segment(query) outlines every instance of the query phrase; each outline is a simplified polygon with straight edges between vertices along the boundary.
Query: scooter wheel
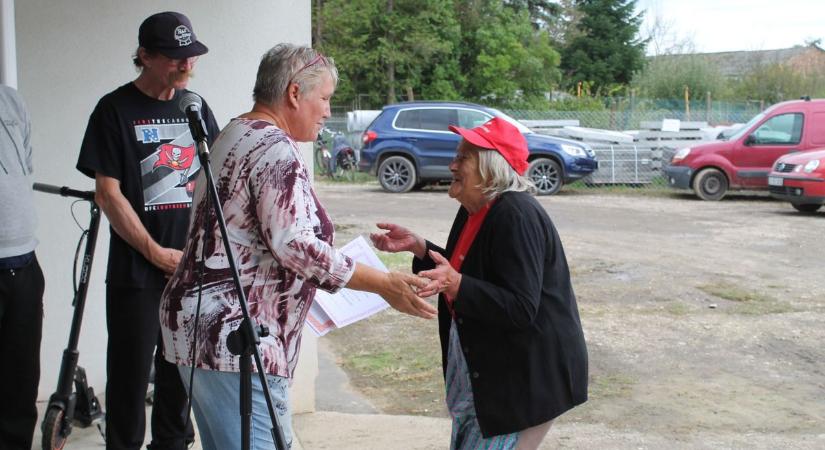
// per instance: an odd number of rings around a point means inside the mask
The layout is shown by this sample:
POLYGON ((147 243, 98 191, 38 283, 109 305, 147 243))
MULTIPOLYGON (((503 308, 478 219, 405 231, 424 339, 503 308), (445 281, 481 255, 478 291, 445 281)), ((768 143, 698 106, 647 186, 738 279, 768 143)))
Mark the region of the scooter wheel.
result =
POLYGON ((64 428, 64 409, 52 405, 47 411, 41 426, 42 434, 42 450, 62 450, 66 443, 68 436, 64 428))

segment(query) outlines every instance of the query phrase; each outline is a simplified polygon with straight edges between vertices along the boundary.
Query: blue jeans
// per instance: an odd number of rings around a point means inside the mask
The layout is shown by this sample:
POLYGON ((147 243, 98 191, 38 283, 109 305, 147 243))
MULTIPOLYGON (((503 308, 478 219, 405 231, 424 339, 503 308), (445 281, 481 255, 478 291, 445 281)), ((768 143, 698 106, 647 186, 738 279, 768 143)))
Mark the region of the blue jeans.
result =
MULTIPOLYGON (((239 391, 240 373, 195 369, 192 397, 192 405, 200 436, 201 443, 204 450, 227 450, 240 449, 241 441, 241 422, 239 412, 239 391)), ((276 448, 270 431, 272 427, 258 373, 253 373, 252 394, 252 412, 250 438, 251 450, 271 450, 276 448)), ((287 378, 267 374, 267 381, 274 406, 288 446, 292 444, 292 435, 291 412, 289 404, 289 383, 287 378)), ((190 367, 178 366, 181 377, 188 391, 189 387, 190 367)))

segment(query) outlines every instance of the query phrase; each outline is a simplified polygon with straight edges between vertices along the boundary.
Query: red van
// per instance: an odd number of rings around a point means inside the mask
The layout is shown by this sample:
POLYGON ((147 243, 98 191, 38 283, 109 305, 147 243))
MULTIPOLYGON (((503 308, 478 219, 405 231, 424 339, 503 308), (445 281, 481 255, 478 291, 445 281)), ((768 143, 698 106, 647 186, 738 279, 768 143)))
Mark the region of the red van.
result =
POLYGON ((729 189, 768 189, 768 175, 775 161, 784 154, 825 147, 825 99, 804 99, 775 104, 753 118, 727 140, 708 143, 678 150, 672 158, 671 165, 664 169, 669 186, 679 189, 692 189, 698 197, 704 200, 721 200, 729 189))

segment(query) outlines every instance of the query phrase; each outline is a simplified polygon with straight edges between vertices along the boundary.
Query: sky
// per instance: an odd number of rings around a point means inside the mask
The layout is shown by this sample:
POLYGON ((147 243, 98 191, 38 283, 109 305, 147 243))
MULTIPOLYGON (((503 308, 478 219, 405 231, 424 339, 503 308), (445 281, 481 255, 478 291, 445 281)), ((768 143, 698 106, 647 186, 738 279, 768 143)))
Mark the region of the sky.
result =
MULTIPOLYGON (((716 52, 746 50, 763 50, 793 47, 814 39, 822 39, 821 46, 825 47, 825 0, 637 0, 637 11, 647 10, 641 30, 643 37, 657 16, 671 41, 692 41, 694 52, 716 52)), ((649 48, 647 53, 655 53, 649 48)))

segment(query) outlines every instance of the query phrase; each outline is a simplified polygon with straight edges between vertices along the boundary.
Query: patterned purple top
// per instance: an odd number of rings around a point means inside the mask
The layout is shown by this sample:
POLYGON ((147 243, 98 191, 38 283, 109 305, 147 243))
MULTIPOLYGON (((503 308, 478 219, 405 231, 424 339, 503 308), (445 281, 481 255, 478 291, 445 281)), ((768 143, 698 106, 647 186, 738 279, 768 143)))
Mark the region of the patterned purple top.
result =
MULTIPOLYGON (((264 369, 267 373, 291 378, 297 362, 304 322, 317 288, 333 292, 347 284, 355 269, 353 260, 332 248, 334 227, 311 187, 307 168, 295 142, 281 130, 267 122, 245 119, 233 119, 216 140, 211 152, 213 171, 220 168, 216 183, 243 288, 248 299, 251 318, 269 328, 270 336, 261 339, 260 347, 264 369)), ((220 230, 212 214, 206 215, 206 180, 200 179, 197 184, 188 238, 181 262, 166 287, 160 306, 160 320, 166 359, 178 365, 191 366, 191 349, 197 304, 200 263, 205 244, 206 264, 203 279, 203 293, 198 325, 196 368, 239 372, 239 358, 229 352, 226 346, 227 334, 239 326, 242 316, 221 238, 220 230), (204 239, 204 220, 210 221, 208 236, 204 239)))

